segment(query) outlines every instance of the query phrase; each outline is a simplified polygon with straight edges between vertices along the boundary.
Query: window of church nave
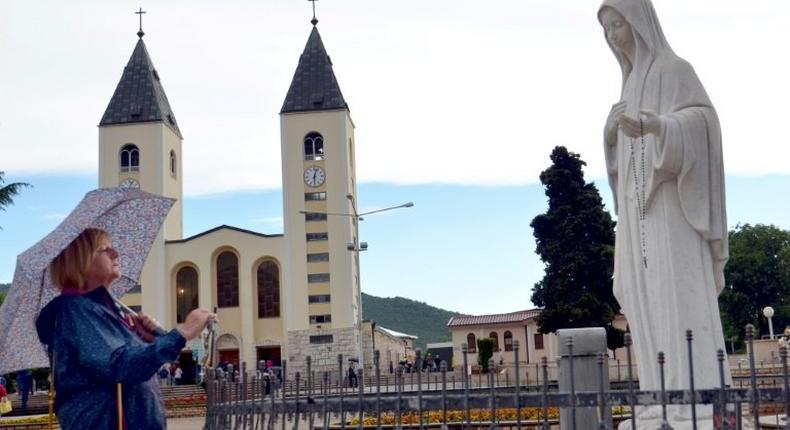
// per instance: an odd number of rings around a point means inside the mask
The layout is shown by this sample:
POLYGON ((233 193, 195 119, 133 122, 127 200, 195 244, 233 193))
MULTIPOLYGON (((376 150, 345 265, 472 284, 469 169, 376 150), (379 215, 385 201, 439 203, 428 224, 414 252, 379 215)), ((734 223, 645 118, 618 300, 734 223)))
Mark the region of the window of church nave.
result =
POLYGON ((310 132, 304 139, 304 160, 324 160, 324 145, 323 138, 321 134, 314 132, 310 132))
POLYGON ((468 352, 471 353, 476 353, 476 343, 475 336, 472 332, 467 335, 467 344, 468 352))
POLYGON ((139 151, 138 147, 132 144, 127 144, 122 147, 120 153, 120 172, 135 172, 139 171, 139 151))
POLYGON ((170 164, 170 172, 171 176, 175 178, 177 175, 177 161, 175 152, 172 149, 170 152, 170 160, 169 158, 170 164))
POLYGON ((307 254, 307 262, 324 262, 329 261, 329 255, 328 251, 323 253, 311 253, 307 254))
POLYGON ((331 317, 330 313, 325 315, 311 315, 309 316, 310 324, 331 323, 331 317))
POLYGON ((326 200, 326 192, 313 192, 309 193, 305 193, 305 201, 321 201, 326 200))
POLYGON ((189 313, 193 310, 198 308, 198 274, 194 267, 183 267, 178 271, 176 276, 177 312, 177 323, 183 323, 189 313))
POLYGON ((257 273, 258 312, 258 318, 280 317, 280 280, 279 269, 276 263, 272 261, 265 261, 258 266, 257 273))
POLYGON ((238 260, 235 254, 229 251, 225 251, 218 256, 216 262, 217 284, 217 301, 218 307, 237 307, 239 304, 239 289, 238 266, 238 260))
POLYGON ((512 351, 513 349, 513 339, 511 331, 505 331, 503 336, 504 346, 504 350, 507 351, 512 351))

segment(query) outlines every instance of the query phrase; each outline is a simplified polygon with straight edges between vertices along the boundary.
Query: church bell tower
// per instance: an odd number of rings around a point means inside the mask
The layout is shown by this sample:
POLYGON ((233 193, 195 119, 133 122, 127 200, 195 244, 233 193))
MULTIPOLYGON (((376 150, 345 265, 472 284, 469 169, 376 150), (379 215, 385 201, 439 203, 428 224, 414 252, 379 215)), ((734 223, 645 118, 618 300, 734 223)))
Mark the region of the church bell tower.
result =
POLYGON ((297 361, 306 354, 316 356, 307 343, 320 343, 323 349, 331 348, 336 365, 337 352, 352 357, 357 355, 359 298, 358 257, 348 250, 348 243, 356 243, 354 217, 342 214, 353 214, 356 199, 354 123, 334 73, 332 62, 324 46, 314 18, 312 28, 280 113, 285 235, 286 241, 284 262, 287 279, 284 301, 288 310, 285 323, 288 339, 288 355, 297 361))
POLYGON ((135 187, 144 191, 177 199, 151 249, 140 279, 141 291, 133 291, 123 298, 127 305, 141 307, 146 313, 156 317, 165 327, 170 326, 175 322, 169 320, 171 296, 166 293, 169 284, 165 265, 164 240, 180 240, 182 236, 182 136, 158 73, 152 62, 143 39, 144 34, 141 27, 136 45, 99 124, 99 187, 135 187))

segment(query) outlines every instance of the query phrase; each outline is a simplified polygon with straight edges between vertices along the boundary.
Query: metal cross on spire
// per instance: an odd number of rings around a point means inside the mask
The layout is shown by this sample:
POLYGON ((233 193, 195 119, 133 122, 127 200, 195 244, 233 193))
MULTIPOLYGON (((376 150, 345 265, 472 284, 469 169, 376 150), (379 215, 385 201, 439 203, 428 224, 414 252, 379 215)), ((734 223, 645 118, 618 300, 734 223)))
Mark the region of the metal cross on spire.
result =
POLYGON ((139 30, 137 33, 138 37, 141 38, 143 37, 145 33, 143 32, 142 27, 142 15, 148 12, 142 10, 142 8, 138 8, 140 10, 134 13, 139 15, 139 30))
POLYGON ((313 16, 311 21, 310 21, 315 27, 318 22, 315 12, 315 2, 318 0, 307 0, 310 1, 312 4, 313 16))

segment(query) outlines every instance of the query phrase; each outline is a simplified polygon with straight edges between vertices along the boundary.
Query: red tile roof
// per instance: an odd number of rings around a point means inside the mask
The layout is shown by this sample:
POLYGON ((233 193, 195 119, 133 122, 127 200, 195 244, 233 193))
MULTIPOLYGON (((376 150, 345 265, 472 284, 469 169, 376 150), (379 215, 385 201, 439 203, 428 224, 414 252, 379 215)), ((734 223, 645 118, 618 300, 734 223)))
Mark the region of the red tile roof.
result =
POLYGON ((458 316, 452 317, 448 322, 447 327, 470 326, 474 325, 478 326, 485 325, 504 324, 521 323, 535 317, 540 314, 541 309, 533 309, 527 310, 503 314, 499 314, 472 316, 458 316))

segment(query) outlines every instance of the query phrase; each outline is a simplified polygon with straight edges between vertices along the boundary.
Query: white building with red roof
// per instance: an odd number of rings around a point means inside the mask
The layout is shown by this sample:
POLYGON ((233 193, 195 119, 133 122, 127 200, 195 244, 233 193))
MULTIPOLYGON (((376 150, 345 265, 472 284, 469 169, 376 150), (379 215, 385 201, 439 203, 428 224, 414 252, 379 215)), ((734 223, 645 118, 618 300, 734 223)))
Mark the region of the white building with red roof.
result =
MULTIPOLYGON (((500 364, 510 372, 514 367, 516 350, 514 341, 518 340, 518 359, 521 366, 526 365, 533 368, 544 356, 552 365, 558 356, 558 342, 556 334, 541 334, 538 329, 537 318, 542 309, 531 309, 501 314, 479 315, 475 316, 463 315, 450 318, 447 324, 451 331, 453 347, 454 363, 459 368, 463 367, 462 344, 468 344, 468 355, 467 360, 469 367, 468 372, 476 368, 478 359, 476 343, 477 339, 488 337, 494 339, 494 348, 493 359, 495 363, 500 364)), ((626 329, 627 322, 622 314, 618 314, 614 321, 614 326, 621 329, 626 329)), ((617 350, 614 359, 625 359, 625 351, 617 350)))

